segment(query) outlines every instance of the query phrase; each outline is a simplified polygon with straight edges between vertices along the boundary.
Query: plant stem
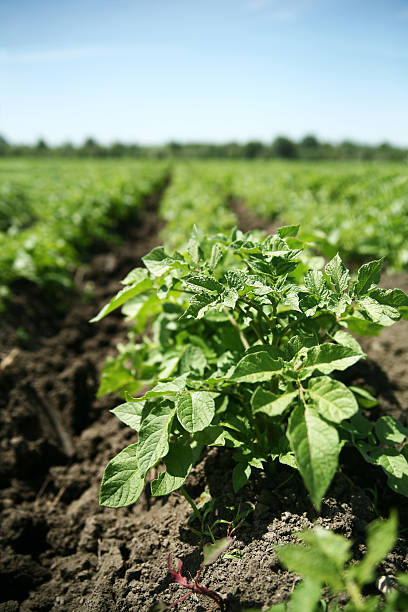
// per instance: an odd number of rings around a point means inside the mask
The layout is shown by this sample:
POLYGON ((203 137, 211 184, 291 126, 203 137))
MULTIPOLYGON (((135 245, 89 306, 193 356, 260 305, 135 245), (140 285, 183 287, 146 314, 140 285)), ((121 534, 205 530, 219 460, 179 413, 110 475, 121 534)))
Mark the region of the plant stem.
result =
POLYGON ((278 340, 279 339, 285 336, 289 330, 297 321, 295 320, 287 324, 280 332, 278 336, 278 340))
POLYGON ((252 300, 242 297, 239 298, 239 299, 256 310, 259 314, 266 322, 270 328, 273 334, 274 330, 274 326, 269 318, 263 310, 261 306, 252 300))
POLYGON ((304 389, 302 385, 300 380, 298 380, 297 383, 297 385, 299 389, 299 393, 301 401, 305 408, 306 407, 307 407, 306 401, 305 400, 304 389))
MULTIPOLYGON (((268 345, 269 345, 264 336, 260 327, 259 322, 255 319, 253 319, 252 323, 251 321, 251 326, 254 330, 256 334, 263 344, 268 345)), ((241 313, 244 317, 247 316, 245 312, 239 304, 237 304, 237 308, 241 313)))
POLYGON ((347 590, 356 609, 357 610, 364 610, 365 606, 364 607, 364 602, 358 587, 354 580, 350 579, 346 579, 346 586, 347 590))
POLYGON ((199 521, 202 529, 203 526, 202 523, 202 517, 200 512, 195 503, 191 497, 187 492, 183 486, 181 486, 179 490, 190 505, 193 511, 193 513, 199 521))
POLYGON ((242 330, 237 322, 229 311, 226 307, 224 307, 224 311, 233 326, 237 329, 242 343, 245 349, 247 350, 250 348, 249 344, 244 335, 242 330))
POLYGON ((259 323, 255 318, 253 321, 253 326, 255 331, 262 343, 268 346, 269 346, 269 344, 264 337, 259 323))

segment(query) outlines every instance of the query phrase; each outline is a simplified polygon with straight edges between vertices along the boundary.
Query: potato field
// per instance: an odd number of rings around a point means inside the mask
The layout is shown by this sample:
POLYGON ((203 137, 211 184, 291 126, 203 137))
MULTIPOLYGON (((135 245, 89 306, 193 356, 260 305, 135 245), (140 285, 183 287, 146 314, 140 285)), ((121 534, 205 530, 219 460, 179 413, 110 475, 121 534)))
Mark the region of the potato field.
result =
POLYGON ((0 612, 28 611, 149 612, 175 609, 187 611, 401 611, 408 610, 408 165, 394 162, 218 161, 0 158, 0 612))

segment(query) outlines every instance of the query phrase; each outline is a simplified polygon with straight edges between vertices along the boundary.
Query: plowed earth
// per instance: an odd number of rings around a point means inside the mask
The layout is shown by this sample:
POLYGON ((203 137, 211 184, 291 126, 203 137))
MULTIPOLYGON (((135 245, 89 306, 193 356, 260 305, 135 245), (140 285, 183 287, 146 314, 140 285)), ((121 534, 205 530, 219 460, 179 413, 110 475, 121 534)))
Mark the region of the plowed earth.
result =
MULTIPOLYGON (((95 398, 103 360, 115 351, 115 345, 126 338, 126 328, 120 315, 113 314, 93 326, 87 322, 119 288, 118 281, 159 241, 156 211, 159 195, 148 202, 138 222, 127 228, 124 244, 96 254, 79 275, 81 288, 92 282, 95 291, 87 301, 71 294, 68 315, 59 315, 51 301, 31 286, 17 288, 12 309, 3 318, 0 335, 0 488, 0 611, 32 611, 147 612, 158 599, 170 603, 185 594, 179 586, 170 582, 167 569, 168 553, 183 559, 185 575, 194 576, 201 560, 198 538, 186 527, 190 509, 184 498, 174 494, 167 499, 145 497, 131 508, 115 510, 98 507, 98 487, 107 461, 134 439, 133 432, 108 412, 118 403, 113 397, 95 398)), ((281 568, 274 550, 276 544, 293 541, 294 533, 317 523, 356 540, 354 555, 357 560, 364 554, 365 526, 380 513, 387 516, 390 507, 398 507, 402 530, 408 527, 408 501, 389 492, 380 472, 366 467, 355 453, 342 454, 342 473, 337 475, 322 505, 320 517, 314 511, 299 477, 284 466, 273 477, 258 473, 237 497, 233 495, 230 484, 233 462, 228 449, 213 450, 203 457, 189 478, 185 489, 196 499, 205 488, 218 500, 218 515, 230 520, 228 506, 251 501, 256 508, 235 536, 232 557, 220 559, 204 571, 201 583, 225 596, 231 611, 283 601, 290 595, 298 578, 281 568)), ((350 371, 349 381, 368 386, 378 398, 380 406, 373 415, 391 414, 405 421, 408 404, 408 323, 404 321, 385 331, 381 337, 362 342, 369 358, 350 371)), ((383 575, 408 570, 407 546, 403 538, 379 569, 383 575)), ((216 606, 212 601, 193 595, 179 606, 181 610, 203 612, 216 606)), ((408 275, 383 278, 383 286, 408 289, 408 275)))

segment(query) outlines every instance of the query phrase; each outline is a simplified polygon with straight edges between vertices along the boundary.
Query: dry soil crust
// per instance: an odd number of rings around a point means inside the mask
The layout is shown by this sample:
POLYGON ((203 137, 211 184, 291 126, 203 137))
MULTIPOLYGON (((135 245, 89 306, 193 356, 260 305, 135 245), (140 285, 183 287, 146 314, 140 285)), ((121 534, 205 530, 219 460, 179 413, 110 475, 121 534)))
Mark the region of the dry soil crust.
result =
MULTIPOLYGON (((33 292, 40 315, 50 318, 38 324, 41 333, 36 338, 33 326, 29 351, 7 340, 9 334, 3 333, 0 375, 1 398, 0 427, 1 436, 0 505, 0 611, 120 611, 147 612, 156 600, 173 601, 184 594, 178 585, 170 583, 167 568, 167 554, 182 558, 186 575, 194 575, 201 561, 197 538, 185 527, 190 510, 184 499, 176 495, 154 501, 147 496, 131 508, 116 510, 99 508, 97 500, 100 479, 107 461, 134 439, 133 434, 108 412, 116 403, 112 397, 94 398, 101 365, 118 340, 125 339, 126 330, 119 315, 113 315, 92 326, 87 322, 119 287, 117 283, 157 241, 156 199, 147 204, 143 219, 130 229, 124 246, 93 257, 83 278, 96 284, 93 302, 78 301, 62 319, 33 292)), ((404 498, 389 493, 382 475, 364 466, 357 455, 346 452, 341 463, 345 473, 338 475, 324 500, 320 516, 313 510, 299 477, 284 466, 274 476, 256 475, 238 497, 233 495, 230 482, 233 463, 230 451, 221 449, 206 454, 188 479, 187 490, 195 498, 206 488, 218 499, 218 515, 231 518, 225 507, 251 501, 256 507, 247 524, 237 532, 232 548, 237 550, 233 558, 222 558, 205 570, 201 582, 225 596, 232 611, 282 601, 289 596, 298 578, 281 568, 274 551, 276 544, 293 541, 295 533, 316 522, 356 540, 354 553, 357 560, 363 554, 365 526, 380 512, 386 514, 391 506, 399 506, 402 529, 408 527, 407 503, 404 498), (373 507, 373 489, 378 488, 379 503, 373 507)), ((404 321, 375 339, 363 342, 369 357, 366 364, 354 369, 349 379, 368 384, 380 398, 380 412, 404 415, 407 404, 408 324, 404 321)), ((380 568, 385 575, 408 570, 407 545, 402 539, 380 568)), ((191 596, 179 608, 196 612, 212 609, 211 602, 191 596)), ((407 275, 384 278, 384 284, 408 289, 407 275)))

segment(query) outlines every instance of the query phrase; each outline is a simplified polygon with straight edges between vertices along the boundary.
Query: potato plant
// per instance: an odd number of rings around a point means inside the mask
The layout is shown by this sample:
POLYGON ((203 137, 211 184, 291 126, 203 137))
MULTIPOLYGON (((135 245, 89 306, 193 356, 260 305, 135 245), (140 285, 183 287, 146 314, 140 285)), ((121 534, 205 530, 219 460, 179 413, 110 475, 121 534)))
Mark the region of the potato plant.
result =
MULTIPOLYGON (((373 584, 378 566, 392 549, 397 539, 397 518, 395 513, 387 520, 379 519, 371 523, 367 529, 366 552, 362 560, 357 563, 350 563, 352 542, 343 536, 320 527, 297 534, 304 544, 289 544, 277 547, 276 551, 281 563, 290 570, 302 576, 303 580, 295 588, 289 602, 272 605, 266 612, 315 612, 322 610, 357 612, 374 612, 380 609, 389 612, 407 609, 408 603, 407 585, 408 586, 407 574, 400 574, 394 577, 384 575, 377 578, 375 591, 381 593, 366 595, 367 587, 373 584), (327 586, 331 600, 328 606, 322 604, 322 587, 327 586), (349 600, 345 606, 338 607, 336 596, 340 594, 348 596, 349 600)), ((252 610, 252 612, 261 612, 261 610, 252 610)))
POLYGON ((107 160, 87 163, 70 160, 41 160, 41 164, 25 160, 2 160, 0 167, 0 308, 5 305, 15 282, 24 279, 54 292, 60 288, 72 286, 73 272, 92 244, 99 240, 116 242, 115 229, 119 223, 138 212, 144 199, 162 187, 168 174, 168 165, 163 163, 131 161, 125 164, 107 160), (3 178, 2 174, 14 177, 12 182, 3 178))
POLYGON ((340 247, 343 254, 355 258, 386 257, 388 267, 397 270, 408 269, 407 228, 407 193, 408 179, 405 168, 398 164, 360 164, 356 165, 325 162, 319 164, 299 162, 294 165, 285 162, 256 161, 251 164, 240 162, 229 165, 231 176, 231 189, 234 196, 243 199, 247 206, 266 219, 284 218, 287 223, 301 222, 302 238, 314 241, 328 258, 332 258, 340 247), (317 206, 320 214, 315 214, 317 206))
POLYGON ((186 246, 170 255, 160 246, 143 258, 145 268, 135 268, 123 281, 124 287, 92 321, 97 321, 119 307, 134 324, 128 345, 119 347, 119 354, 105 365, 100 392, 121 391, 126 400, 112 412, 138 433, 137 440, 111 460, 104 474, 100 494, 101 505, 115 507, 133 504, 143 491, 147 474, 154 469, 150 485, 153 496, 166 495, 181 487, 205 446, 231 447, 236 464, 232 475, 235 492, 247 483, 252 470, 277 468, 282 463, 298 470, 317 510, 338 468, 340 451, 345 444, 356 447, 367 461, 384 469, 391 489, 408 496, 408 465, 404 446, 407 430, 388 416, 374 424, 363 414, 375 401, 365 390, 346 386, 336 378, 336 372, 346 370, 365 356, 354 335, 375 335, 408 314, 408 296, 399 289, 387 290, 378 287, 382 263, 381 259, 362 265, 353 279, 338 254, 321 270, 296 236, 299 226, 284 226, 276 234, 265 237, 235 229, 228 235, 202 236, 195 230, 186 246), (145 331, 143 342, 137 342, 138 334, 145 331))

